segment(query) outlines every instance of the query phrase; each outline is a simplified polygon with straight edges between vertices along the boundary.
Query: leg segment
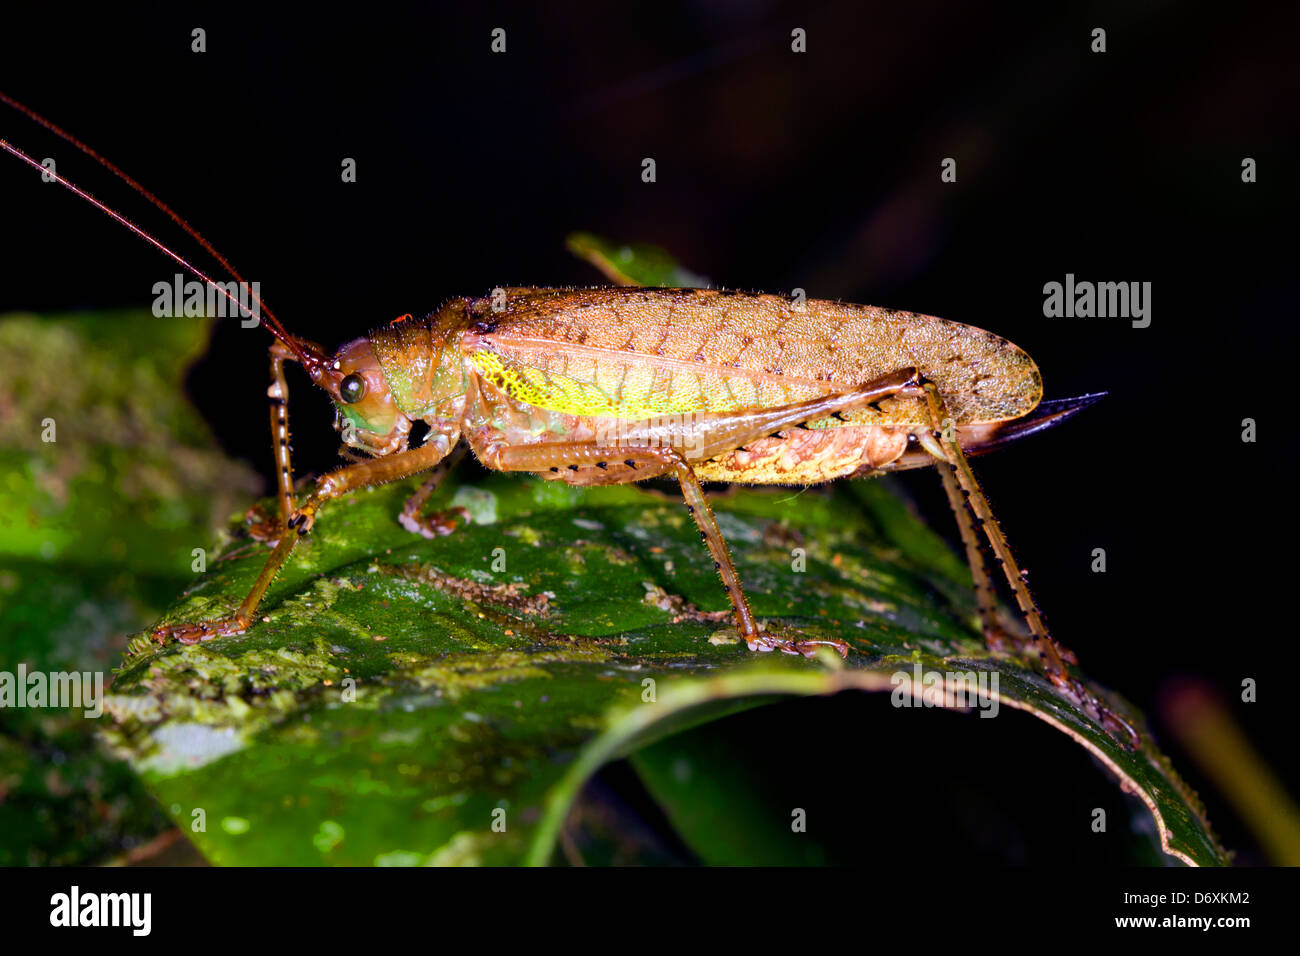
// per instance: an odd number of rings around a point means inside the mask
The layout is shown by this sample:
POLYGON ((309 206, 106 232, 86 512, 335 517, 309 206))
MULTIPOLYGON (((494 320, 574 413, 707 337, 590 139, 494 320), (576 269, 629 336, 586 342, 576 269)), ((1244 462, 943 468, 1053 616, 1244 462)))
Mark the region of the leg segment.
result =
POLYGON ((698 461, 711 459, 756 440, 803 423, 853 411, 875 402, 904 393, 919 394, 920 380, 917 368, 907 367, 869 382, 802 402, 757 411, 700 413, 683 420, 622 422, 614 439, 604 444, 635 447, 676 448, 687 460, 698 461))
POLYGON ((285 360, 295 360, 293 354, 277 340, 270 347, 271 381, 267 391, 270 404, 270 419, 279 510, 276 516, 268 518, 256 504, 250 509, 245 517, 251 536, 256 540, 274 544, 281 535, 288 519, 294 508, 293 477, 290 455, 288 416, 288 392, 284 366, 285 360))
POLYGON ((298 539, 309 531, 322 504, 358 488, 392 482, 435 467, 448 453, 451 443, 446 436, 436 436, 420 447, 339 469, 319 479, 312 494, 302 506, 289 515, 286 527, 298 533, 282 533, 274 550, 244 601, 233 615, 218 620, 176 625, 161 625, 153 631, 154 639, 163 642, 172 637, 183 643, 194 643, 217 636, 243 633, 249 625, 267 589, 295 547, 298 539))
MULTIPOLYGON (((997 561, 1001 566, 1027 624, 1049 680, 1079 704, 1109 731, 1123 736, 1126 742, 1136 748, 1140 740, 1134 728, 1110 710, 1076 678, 1070 675, 1067 662, 1077 663, 1073 654, 1050 635, 1021 571, 956 438, 956 429, 951 426, 951 416, 934 383, 925 382, 924 389, 931 429, 923 444, 946 465, 945 485, 959 522, 969 559, 975 539, 974 531, 965 527, 970 519, 965 513, 966 502, 982 528, 997 561), (967 501, 958 506, 950 483, 959 485, 967 501)), ((986 632, 997 623, 985 608, 992 609, 992 595, 988 577, 981 560, 971 562, 978 590, 985 591, 979 597, 986 632)))
POLYGON ((277 340, 270 348, 271 360, 271 383, 268 389, 277 486, 280 510, 279 515, 281 526, 287 521, 294 508, 292 467, 290 457, 288 417, 288 392, 284 366, 285 359, 293 359, 292 353, 277 340))
POLYGON ((671 448, 641 447, 603 447, 594 443, 562 442, 519 446, 496 447, 487 451, 486 465, 500 470, 542 472, 554 469, 574 469, 601 468, 613 461, 635 471, 638 479, 670 474, 678 479, 686 504, 714 561, 714 565, 732 604, 738 628, 751 650, 774 650, 811 655, 818 643, 833 646, 845 657, 849 648, 841 642, 781 640, 762 633, 750 609, 733 562, 702 487, 690 466, 681 453, 671 448))
MULTIPOLYGON (((447 457, 434 468, 422 486, 408 498, 399 517, 399 521, 407 530, 427 538, 451 533, 455 526, 455 519, 450 512, 437 515, 420 515, 421 509, 466 452, 466 445, 458 444, 447 457)), ((453 509, 467 516, 465 509, 453 509)))
MULTIPOLYGON (((936 388, 930 383, 925 383, 925 394, 932 431, 929 437, 938 447, 941 460, 948 463, 948 479, 961 487, 978 524, 982 527, 997 561, 1001 566, 1029 627, 1033 639, 1045 661, 1048 674, 1054 681, 1068 672, 1059 646, 1051 637, 1006 540, 999 527, 957 440, 950 416, 936 388)), ((963 523, 965 508, 954 507, 959 523, 963 523)), ((978 571, 973 568, 978 580, 983 567, 982 559, 978 571)), ((963 530, 963 540, 967 541, 969 554, 969 542, 963 530)), ((987 583, 988 577, 986 572, 983 577, 987 583)), ((969 540, 974 541, 973 531, 969 540)))
POLYGON ((953 468, 940 465, 939 469, 947 498, 957 521, 967 559, 974 581, 980 619, 986 642, 993 644, 998 638, 997 610, 992 585, 972 519, 970 507, 963 491, 954 475, 953 468))

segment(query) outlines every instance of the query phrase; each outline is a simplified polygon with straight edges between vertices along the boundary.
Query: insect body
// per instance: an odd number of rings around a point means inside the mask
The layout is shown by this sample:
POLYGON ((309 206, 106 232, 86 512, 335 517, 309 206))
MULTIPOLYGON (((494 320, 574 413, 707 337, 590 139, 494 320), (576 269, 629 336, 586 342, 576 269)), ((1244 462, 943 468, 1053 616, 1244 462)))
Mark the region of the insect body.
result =
MULTIPOLYGON (((309 499, 294 510, 286 451, 282 465, 281 500, 290 527, 305 535, 324 502, 355 489, 439 467, 462 440, 486 467, 581 485, 625 483, 666 475, 677 478, 733 605, 738 629, 751 648, 810 653, 815 643, 766 634, 755 620, 699 482, 705 480, 766 484, 806 484, 930 465, 940 466, 975 574, 986 632, 996 634, 996 610, 966 502, 1007 573, 1054 679, 1070 687, 1065 651, 1052 641, 966 461, 966 456, 1054 423, 1094 400, 1094 395, 1065 403, 1041 403, 1041 375, 1029 355, 993 333, 929 316, 822 301, 796 303, 778 296, 692 289, 521 289, 499 289, 490 297, 452 300, 429 316, 390 323, 328 356, 298 339, 299 361, 336 402, 339 427, 350 446, 375 458, 322 477, 309 499), (429 439, 413 449, 408 440, 415 420, 429 425, 429 439)), ((245 630, 273 573, 293 545, 288 535, 245 605, 228 620, 162 628, 159 635, 191 641, 245 630)), ((283 361, 296 356, 278 342, 272 349, 273 397, 284 400, 283 361)), ((440 468, 404 509, 407 527, 445 473, 440 468)))
MULTIPOLYGON (((732 604, 737 628, 751 649, 811 653, 823 642, 847 655, 848 645, 777 636, 756 622, 700 481, 803 485, 923 466, 937 466, 961 530, 987 640, 999 641, 995 599, 978 540, 982 530, 1015 595, 1048 678, 1111 730, 1135 740, 1135 733, 1068 672, 1074 658, 1051 638, 967 461, 967 456, 1054 424, 1097 398, 1044 403, 1039 369, 1025 352, 991 332, 929 316, 833 302, 714 290, 629 288, 573 289, 513 288, 479 298, 457 298, 423 318, 404 317, 345 345, 333 355, 287 332, 267 309, 262 312, 272 333, 270 395, 281 524, 275 549, 242 606, 221 620, 159 626, 154 636, 190 643, 247 630, 271 581, 328 501, 360 488, 429 473, 400 516, 405 527, 430 533, 419 512, 465 446, 489 469, 526 472, 575 485, 616 484, 669 475, 677 479, 732 604), (296 503, 288 447, 286 362, 297 362, 334 400, 343 441, 364 458, 319 478, 305 499, 296 503), (417 420, 428 426, 426 440, 413 448, 409 437, 417 420)), ((176 220, 236 277, 240 276, 192 228, 113 166, 108 166, 176 220)), ((57 175, 57 179, 136 231, 205 281, 208 276, 57 175)), ((40 169, 27 155, 0 139, 0 147, 40 169)))

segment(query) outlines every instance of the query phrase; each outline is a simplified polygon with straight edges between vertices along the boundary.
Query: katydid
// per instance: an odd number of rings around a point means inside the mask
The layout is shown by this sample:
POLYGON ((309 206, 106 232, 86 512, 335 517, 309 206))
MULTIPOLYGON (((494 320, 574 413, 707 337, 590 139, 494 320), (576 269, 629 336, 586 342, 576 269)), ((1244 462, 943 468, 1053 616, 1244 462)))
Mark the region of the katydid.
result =
MULTIPOLYGON (((1101 396, 1043 402, 1040 371, 1027 353, 992 332, 927 315, 812 299, 719 290, 618 287, 583 289, 506 288, 482 297, 455 298, 422 317, 404 316, 344 345, 333 354, 288 332, 259 298, 256 306, 275 340, 270 347, 271 417, 279 503, 275 548, 244 602, 225 618, 157 626, 155 638, 190 643, 247 631, 270 584, 326 503, 356 489, 428 474, 400 516, 404 526, 423 534, 440 530, 420 510, 466 447, 489 469, 524 472, 573 485, 619 484, 666 476, 676 479, 727 593, 740 635, 750 649, 811 654, 823 643, 847 656, 847 644, 777 635, 756 620, 700 482, 803 485, 927 466, 938 467, 971 566, 984 638, 994 646, 1004 634, 980 543, 981 531, 1015 596, 1047 679, 1111 731, 1136 747, 1137 733, 1069 672, 1074 656, 1052 637, 966 459, 1058 423, 1101 396), (357 461, 320 477, 302 501, 296 499, 288 443, 286 362, 296 362, 336 403, 335 425, 357 461), (411 446, 412 426, 428 426, 424 442, 411 446)), ((3 100, 96 159, 178 223, 241 284, 241 276, 201 235, 139 184, 58 127, 0 93, 3 100)), ((2 139, 0 147, 50 176, 141 236, 205 282, 214 281, 145 231, 2 139)))

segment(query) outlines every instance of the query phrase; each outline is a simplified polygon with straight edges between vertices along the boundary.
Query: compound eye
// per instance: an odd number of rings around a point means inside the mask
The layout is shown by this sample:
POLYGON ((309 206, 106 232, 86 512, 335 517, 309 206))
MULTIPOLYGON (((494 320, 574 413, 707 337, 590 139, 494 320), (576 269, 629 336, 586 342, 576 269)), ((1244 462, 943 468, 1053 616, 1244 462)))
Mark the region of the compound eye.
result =
POLYGON ((354 373, 345 377, 340 384, 339 391, 340 397, 344 403, 354 404, 362 400, 366 393, 366 384, 364 379, 361 375, 354 373))

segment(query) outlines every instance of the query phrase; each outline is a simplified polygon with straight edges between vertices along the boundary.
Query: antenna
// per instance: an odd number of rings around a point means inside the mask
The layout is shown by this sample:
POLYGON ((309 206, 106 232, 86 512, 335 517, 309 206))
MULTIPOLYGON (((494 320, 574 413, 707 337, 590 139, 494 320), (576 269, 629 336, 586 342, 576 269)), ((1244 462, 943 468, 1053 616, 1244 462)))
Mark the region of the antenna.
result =
MULTIPOLYGON (((0 101, 26 116, 67 142, 106 168, 175 222, 221 265, 242 287, 248 290, 273 335, 293 352, 304 368, 316 379, 316 370, 328 359, 314 348, 289 334, 281 323, 232 264, 193 227, 166 204, 121 169, 72 135, 23 104, 0 91, 0 101)), ((227 290, 194 265, 119 213, 55 171, 49 169, 6 140, 0 137, 0 147, 88 202, 152 245, 199 279, 214 287, 240 309, 244 306, 227 290)))

